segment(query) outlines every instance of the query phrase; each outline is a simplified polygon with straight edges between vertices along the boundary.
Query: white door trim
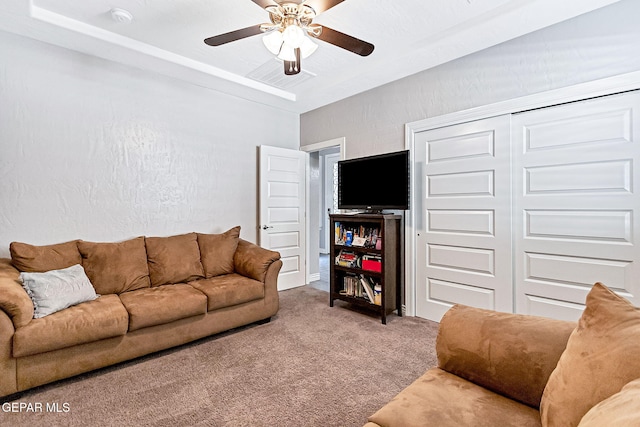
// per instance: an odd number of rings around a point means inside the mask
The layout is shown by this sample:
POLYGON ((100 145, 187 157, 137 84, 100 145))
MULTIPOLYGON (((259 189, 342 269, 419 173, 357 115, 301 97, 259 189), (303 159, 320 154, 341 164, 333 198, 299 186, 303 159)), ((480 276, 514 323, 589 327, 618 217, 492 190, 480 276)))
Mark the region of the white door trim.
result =
MULTIPOLYGON (((414 166, 415 135, 420 132, 446 126, 539 108, 632 90, 640 89, 640 71, 633 72, 526 96, 425 119, 405 124, 405 148, 410 150, 411 156, 411 195, 412 201, 416 199, 415 188, 416 173, 414 166)), ((415 316, 416 310, 416 302, 415 261, 416 249, 415 234, 416 212, 412 203, 409 213, 405 218, 405 252, 406 256, 405 269, 405 303, 406 315, 415 316)))
POLYGON ((422 130, 430 130, 435 128, 487 118, 500 115, 513 113, 596 97, 609 95, 615 93, 633 90, 640 88, 640 71, 620 75, 530 95, 472 108, 416 121, 407 123, 404 128, 417 131, 422 130))
POLYGON ((300 150, 310 153, 311 152, 321 151, 321 150, 338 146, 340 149, 341 160, 346 159, 346 138, 342 137, 303 146, 300 147, 300 150))
MULTIPOLYGON (((340 137, 303 146, 300 147, 300 150, 308 153, 319 151, 329 148, 336 147, 340 147, 340 159, 343 160, 346 158, 346 137, 340 137)), ((306 179, 306 205, 305 230, 306 242, 310 242, 310 235, 311 231, 309 225, 310 201, 310 175, 309 177, 310 172, 309 157, 307 157, 306 174, 305 181, 306 179)), ((310 249, 308 243, 306 246, 306 257, 307 263, 310 258, 310 249)), ((308 284, 311 280, 312 282, 309 272, 310 268, 306 268, 306 280, 308 284)))
MULTIPOLYGON (((322 224, 324 221, 324 235, 325 247, 321 247, 321 252, 323 249, 325 254, 328 254, 330 250, 330 240, 333 230, 330 230, 330 222, 329 217, 327 214, 327 210, 332 208, 326 203, 330 200, 333 200, 333 191, 329 192, 328 188, 333 187, 334 171, 333 167, 329 168, 328 165, 333 164, 337 161, 341 160, 341 153, 335 153, 322 156, 323 161, 322 164, 324 179, 323 187, 324 191, 322 195, 324 209, 320 213, 320 220, 322 224)), ((331 213, 335 213, 332 210, 331 213)))

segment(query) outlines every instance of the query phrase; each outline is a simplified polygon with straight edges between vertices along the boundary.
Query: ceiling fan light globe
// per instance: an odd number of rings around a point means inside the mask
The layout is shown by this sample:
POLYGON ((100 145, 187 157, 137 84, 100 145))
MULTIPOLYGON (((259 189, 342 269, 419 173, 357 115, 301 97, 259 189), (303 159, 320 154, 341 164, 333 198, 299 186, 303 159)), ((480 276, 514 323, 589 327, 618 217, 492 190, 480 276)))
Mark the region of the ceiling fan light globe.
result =
POLYGON ((304 40, 302 43, 300 47, 300 52, 303 59, 308 57, 315 52, 318 47, 319 46, 310 39, 311 38, 305 37, 304 36, 304 40))
POLYGON ((295 25, 288 25, 285 29, 282 35, 285 43, 294 48, 299 48, 303 42, 305 37, 304 32, 299 26, 295 25))
POLYGON ((275 30, 263 37, 262 40, 265 46, 272 54, 277 55, 280 53, 283 42, 283 37, 281 31, 275 30))
POLYGON ((278 56, 277 57, 282 60, 285 61, 296 62, 295 48, 294 48, 286 43, 285 42, 282 46, 282 47, 278 56))

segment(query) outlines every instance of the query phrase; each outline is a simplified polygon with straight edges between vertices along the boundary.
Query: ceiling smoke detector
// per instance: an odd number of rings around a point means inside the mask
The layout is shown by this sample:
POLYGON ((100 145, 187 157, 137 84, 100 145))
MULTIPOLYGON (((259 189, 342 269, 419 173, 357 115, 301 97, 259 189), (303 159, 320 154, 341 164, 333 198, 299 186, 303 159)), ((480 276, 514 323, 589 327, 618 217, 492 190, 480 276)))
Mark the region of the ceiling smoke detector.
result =
POLYGON ((113 20, 118 23, 128 24, 132 22, 133 18, 132 14, 126 10, 119 8, 113 8, 110 12, 113 20))

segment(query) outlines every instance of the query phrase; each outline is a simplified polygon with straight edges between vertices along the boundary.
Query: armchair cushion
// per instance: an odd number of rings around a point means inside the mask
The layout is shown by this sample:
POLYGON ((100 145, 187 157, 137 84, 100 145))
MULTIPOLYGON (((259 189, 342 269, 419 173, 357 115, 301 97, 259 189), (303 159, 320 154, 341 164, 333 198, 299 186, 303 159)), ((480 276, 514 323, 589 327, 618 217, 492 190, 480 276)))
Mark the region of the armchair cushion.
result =
POLYGON ((640 377, 640 310, 635 307, 600 283, 596 283, 587 296, 585 309, 579 321, 578 326, 569 338, 566 349, 562 355, 545 388, 541 403, 541 411, 542 425, 546 427, 575 427, 589 410, 600 402, 620 391, 627 383, 640 377))
POLYGON ((629 383, 619 392, 601 402, 589 410, 586 415, 582 418, 578 427, 600 427, 604 426, 633 427, 640 425, 640 405, 637 404, 640 402, 640 378, 629 383))
POLYGON ((82 259, 77 246, 77 240, 58 244, 40 246, 36 246, 25 243, 15 242, 10 243, 10 251, 13 265, 21 272, 44 272, 66 268, 76 264, 82 264, 82 259))
POLYGON ((117 243, 98 243, 79 241, 78 246, 83 259, 82 264, 97 293, 102 294, 118 294, 122 292, 149 287, 150 283, 145 247, 144 236, 117 243))
POLYGON ((575 327, 575 323, 525 315, 504 313, 459 305, 455 305, 442 318, 436 343, 439 367, 479 385, 533 407, 538 408, 547 381, 565 348, 567 340, 575 327))
POLYGON ((385 406, 369 417, 368 421, 384 427, 470 426, 483 427, 540 427, 539 414, 537 410, 490 391, 480 386, 438 368, 432 368, 396 396, 385 406))
POLYGON ((167 237, 146 237, 146 242, 147 256, 151 281, 151 286, 160 286, 166 284, 173 284, 186 282, 199 279, 204 277, 204 270, 200 258, 200 251, 198 245, 196 232, 186 234, 167 237))
POLYGON ((238 244, 239 236, 241 227, 237 226, 221 234, 196 234, 201 256, 201 260, 204 270, 205 278, 210 278, 221 275, 234 273, 234 264, 233 260, 238 244))

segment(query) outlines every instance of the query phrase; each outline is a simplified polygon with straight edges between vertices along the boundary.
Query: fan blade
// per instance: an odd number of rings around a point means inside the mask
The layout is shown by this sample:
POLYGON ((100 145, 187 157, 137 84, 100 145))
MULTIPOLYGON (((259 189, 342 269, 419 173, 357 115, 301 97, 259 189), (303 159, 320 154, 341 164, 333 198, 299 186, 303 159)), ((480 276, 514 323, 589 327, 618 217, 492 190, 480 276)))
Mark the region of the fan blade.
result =
POLYGON ((249 27, 233 31, 219 35, 207 38, 203 41, 208 45, 213 46, 218 46, 241 39, 260 34, 262 34, 261 25, 257 25, 255 26, 249 27))
POLYGON ((322 26, 322 32, 317 38, 334 45, 362 56, 367 56, 372 53, 374 49, 374 45, 364 41, 324 26, 322 26))
POLYGON ((304 4, 311 7, 317 14, 319 14, 343 2, 345 0, 305 0, 304 4))
POLYGON ((271 0, 251 0, 255 3, 261 7, 264 8, 271 5, 275 5, 275 2, 271 0))

